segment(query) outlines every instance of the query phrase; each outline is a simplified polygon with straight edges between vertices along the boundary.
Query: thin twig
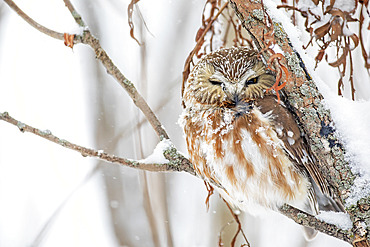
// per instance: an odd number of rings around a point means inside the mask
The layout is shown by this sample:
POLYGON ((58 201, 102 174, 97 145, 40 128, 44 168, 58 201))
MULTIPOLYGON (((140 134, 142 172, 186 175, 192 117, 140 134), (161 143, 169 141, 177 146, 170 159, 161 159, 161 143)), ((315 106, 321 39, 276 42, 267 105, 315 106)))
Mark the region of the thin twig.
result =
POLYGON ((234 212, 229 204, 226 200, 223 200, 228 208, 234 219, 238 225, 238 227, 237 231, 234 236, 232 240, 231 245, 233 247, 235 246, 236 239, 239 234, 240 233, 241 233, 245 241, 247 246, 250 247, 250 244, 242 228, 241 223, 237 214, 235 213, 234 212))
POLYGON ((143 170, 155 172, 172 171, 176 171, 178 170, 173 168, 167 164, 148 164, 139 162, 139 161, 127 159, 115 156, 107 153, 102 150, 96 150, 88 148, 75 144, 63 139, 59 138, 51 133, 48 129, 43 131, 21 122, 17 120, 12 117, 6 112, 0 114, 0 119, 13 125, 18 127, 21 132, 28 132, 36 135, 59 145, 81 153, 82 156, 87 157, 95 157, 105 161, 143 170))
MULTIPOLYGON (((160 139, 169 139, 169 137, 162 125, 154 113, 148 105, 144 99, 136 89, 133 83, 127 79, 115 65, 103 48, 101 46, 98 39, 93 36, 89 30, 85 28, 82 43, 87 44, 92 47, 96 55, 96 58, 100 60, 105 68, 106 68, 108 73, 114 77, 119 83, 127 92, 132 99, 134 103, 143 113, 156 132, 160 139)), ((77 24, 78 24, 82 27, 86 27, 81 17, 69 0, 63 0, 71 13, 77 24)))
POLYGON ((82 18, 78 12, 77 12, 72 4, 69 0, 63 0, 66 6, 71 13, 73 17, 78 25, 85 28, 85 23, 84 23, 82 18))
POLYGON ((85 30, 83 38, 82 43, 87 44, 94 50, 97 59, 101 61, 103 65, 106 69, 108 74, 112 75, 120 85, 124 88, 131 98, 136 106, 140 109, 154 129, 161 140, 164 139, 169 139, 169 137, 162 125, 154 113, 148 105, 145 100, 141 95, 136 89, 133 83, 125 77, 112 61, 108 55, 105 51, 101 46, 98 39, 97 39, 87 30, 85 30))

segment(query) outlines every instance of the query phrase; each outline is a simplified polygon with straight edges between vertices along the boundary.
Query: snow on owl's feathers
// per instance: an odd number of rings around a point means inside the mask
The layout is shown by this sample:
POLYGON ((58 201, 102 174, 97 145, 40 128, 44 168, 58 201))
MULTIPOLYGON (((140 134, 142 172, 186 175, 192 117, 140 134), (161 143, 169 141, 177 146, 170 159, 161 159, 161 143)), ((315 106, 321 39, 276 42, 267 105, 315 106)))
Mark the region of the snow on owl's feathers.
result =
POLYGON ((181 121, 184 129, 190 159, 197 173, 205 179, 219 185, 222 196, 231 204, 245 210, 257 205, 267 208, 276 209, 286 203, 308 210, 315 214, 319 211, 314 186, 326 195, 330 195, 328 185, 315 164, 315 160, 299 128, 295 118, 282 102, 278 102, 276 96, 270 92, 265 91, 275 83, 275 77, 258 57, 256 52, 248 48, 229 48, 219 50, 205 56, 194 68, 189 76, 185 89, 183 98, 185 106, 181 121))

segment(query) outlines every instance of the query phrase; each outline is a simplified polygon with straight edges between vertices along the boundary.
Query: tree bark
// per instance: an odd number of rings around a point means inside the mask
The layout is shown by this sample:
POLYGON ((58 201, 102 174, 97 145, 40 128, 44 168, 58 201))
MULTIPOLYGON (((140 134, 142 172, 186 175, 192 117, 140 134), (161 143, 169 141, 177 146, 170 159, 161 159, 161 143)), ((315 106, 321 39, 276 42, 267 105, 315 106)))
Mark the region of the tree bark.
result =
POLYGON ((323 103, 323 98, 300 56, 296 50, 286 32, 282 23, 277 20, 272 19, 271 28, 267 24, 270 20, 262 1, 258 0, 231 0, 229 1, 242 23, 244 27, 252 37, 254 44, 258 50, 263 51, 263 55, 267 61, 272 54, 266 50, 266 30, 272 29, 275 42, 283 52, 286 59, 291 79, 291 83, 287 83, 284 89, 288 101, 306 134, 311 149, 318 159, 318 165, 320 170, 333 188, 336 195, 346 206, 346 210, 350 215, 354 227, 352 230, 354 235, 351 240, 353 244, 366 244, 362 246, 369 246, 370 205, 370 197, 363 198, 355 205, 350 205, 346 204, 346 200, 352 191, 357 174, 352 173, 348 162, 344 157, 345 152, 344 147, 339 139, 335 129, 335 125, 329 111, 323 103))

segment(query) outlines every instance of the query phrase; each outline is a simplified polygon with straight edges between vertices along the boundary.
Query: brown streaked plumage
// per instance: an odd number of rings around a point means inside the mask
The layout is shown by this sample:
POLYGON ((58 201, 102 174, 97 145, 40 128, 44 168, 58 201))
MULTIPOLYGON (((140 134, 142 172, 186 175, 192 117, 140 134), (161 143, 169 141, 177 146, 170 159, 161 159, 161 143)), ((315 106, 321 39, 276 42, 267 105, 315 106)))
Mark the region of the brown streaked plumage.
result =
POLYGON ((287 203, 317 215, 319 209, 316 194, 321 192, 330 197, 330 190, 328 184, 317 168, 315 160, 293 115, 285 106, 283 102, 278 102, 274 94, 265 92, 275 83, 275 77, 258 57, 256 52, 248 48, 229 48, 219 50, 206 56, 195 66, 188 79, 185 89, 183 99, 186 107, 182 116, 182 124, 184 129, 189 155, 197 173, 207 180, 215 182, 221 186, 220 193, 229 203, 242 209, 252 211, 260 206, 267 208, 275 209, 287 203))

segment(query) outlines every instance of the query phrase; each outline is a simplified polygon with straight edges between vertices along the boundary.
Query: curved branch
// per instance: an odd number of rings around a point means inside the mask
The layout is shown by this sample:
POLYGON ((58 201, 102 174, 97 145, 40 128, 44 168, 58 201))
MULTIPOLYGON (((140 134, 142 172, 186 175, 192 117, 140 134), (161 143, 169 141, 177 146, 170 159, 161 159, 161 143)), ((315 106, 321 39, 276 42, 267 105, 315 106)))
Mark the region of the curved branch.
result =
POLYGON ((21 122, 17 120, 12 117, 6 112, 3 113, 0 113, 0 119, 13 125, 18 127, 21 132, 28 132, 50 141, 64 147, 75 151, 81 153, 82 156, 87 157, 95 157, 110 163, 116 163, 121 165, 143 170, 155 172, 172 171, 179 171, 179 168, 176 169, 174 165, 170 163, 157 164, 155 163, 149 164, 138 161, 119 157, 107 153, 102 150, 96 150, 88 148, 75 144, 63 139, 59 138, 52 134, 50 130, 41 130, 21 122))
POLYGON ((10 7, 21 17, 28 23, 33 27, 39 31, 43 33, 56 39, 63 40, 64 40, 64 34, 62 33, 57 32, 47 28, 42 25, 41 25, 35 21, 25 13, 11 0, 4 0, 8 5, 10 7))
POLYGON ((124 76, 121 72, 115 65, 103 48, 101 46, 99 40, 92 35, 89 30, 85 30, 82 39, 82 43, 87 44, 94 50, 97 59, 101 61, 103 65, 106 69, 108 74, 112 75, 120 85, 124 88, 131 98, 136 106, 140 109, 154 129, 161 140, 165 139, 169 139, 169 137, 162 125, 154 113, 141 95, 136 89, 133 83, 124 76))
MULTIPOLYGON (((107 70, 107 72, 115 78, 119 83, 127 92, 132 99, 135 105, 141 110, 152 126, 161 140, 165 139, 169 139, 169 137, 162 125, 156 116, 147 103, 141 95, 136 89, 133 83, 127 79, 115 65, 103 48, 102 48, 98 39, 94 37, 88 29, 84 31, 82 43, 87 44, 93 49, 96 55, 97 59, 99 59, 107 70)), ((78 25, 85 28, 85 24, 82 19, 80 15, 69 0, 63 0, 68 9, 78 25)))
MULTIPOLYGON (((149 164, 138 161, 123 158, 112 155, 100 150, 96 150, 84 147, 59 138, 51 133, 48 129, 43 131, 21 122, 13 118, 6 112, 0 114, 0 119, 13 125, 18 127, 21 132, 29 132, 52 142, 80 153, 85 157, 95 157, 110 163, 114 163, 133 168, 154 172, 166 172, 174 171, 179 172, 183 171, 196 176, 194 170, 190 161, 177 152, 177 151, 174 147, 170 147, 164 151, 164 156, 171 162, 162 164, 154 163, 149 164)), ((285 205, 279 209, 281 213, 295 221, 297 223, 304 226, 310 227, 334 237, 335 237, 347 242, 351 242, 350 233, 335 226, 321 221, 314 217, 289 205, 285 205)), ((214 186, 219 187, 218 184, 213 183, 214 186)))

